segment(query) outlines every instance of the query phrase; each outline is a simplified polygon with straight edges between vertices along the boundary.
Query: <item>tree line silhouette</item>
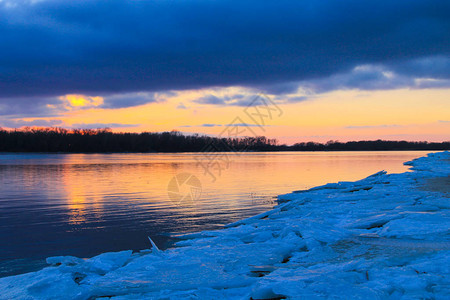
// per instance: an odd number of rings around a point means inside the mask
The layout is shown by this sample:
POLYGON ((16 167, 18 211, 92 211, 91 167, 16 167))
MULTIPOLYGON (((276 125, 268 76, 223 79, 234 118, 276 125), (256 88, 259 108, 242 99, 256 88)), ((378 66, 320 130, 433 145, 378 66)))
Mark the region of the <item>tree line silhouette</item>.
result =
POLYGON ((387 141, 383 140, 342 142, 336 141, 330 141, 326 143, 307 142, 297 143, 291 146, 281 144, 275 139, 269 139, 263 136, 254 137, 220 138, 196 134, 186 135, 176 131, 155 133, 151 132, 135 133, 113 133, 110 128, 96 129, 79 129, 69 130, 62 128, 30 128, 7 130, 0 128, 0 152, 52 152, 85 153, 132 152, 177 152, 226 151, 362 151, 385 150, 450 150, 450 141, 438 143, 430 142, 387 141))

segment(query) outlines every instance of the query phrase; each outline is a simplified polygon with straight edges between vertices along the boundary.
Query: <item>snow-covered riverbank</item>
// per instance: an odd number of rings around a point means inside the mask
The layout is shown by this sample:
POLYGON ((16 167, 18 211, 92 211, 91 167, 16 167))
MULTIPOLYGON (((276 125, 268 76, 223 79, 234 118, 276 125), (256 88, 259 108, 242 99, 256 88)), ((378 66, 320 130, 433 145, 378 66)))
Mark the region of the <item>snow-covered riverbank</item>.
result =
POLYGON ((87 260, 71 257, 54 257, 48 259, 49 267, 37 272, 0 279, 0 299, 94 299, 104 297, 116 299, 221 299, 320 298, 324 297, 372 299, 425 298, 446 299, 450 293, 450 200, 448 196, 450 169, 450 151, 430 155, 410 162, 413 171, 401 174, 387 174, 380 172, 358 182, 341 182, 279 196, 279 205, 273 210, 245 220, 228 225, 228 229, 186 235, 176 248, 162 251, 106 253, 87 260))

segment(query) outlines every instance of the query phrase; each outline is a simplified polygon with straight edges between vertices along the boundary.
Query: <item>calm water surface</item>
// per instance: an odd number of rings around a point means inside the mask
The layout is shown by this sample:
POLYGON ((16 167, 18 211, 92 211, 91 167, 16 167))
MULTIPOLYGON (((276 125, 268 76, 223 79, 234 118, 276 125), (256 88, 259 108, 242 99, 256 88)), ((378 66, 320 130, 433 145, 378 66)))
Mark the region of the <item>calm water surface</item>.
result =
POLYGON ((273 207, 276 195, 337 181, 359 180, 380 170, 397 173, 407 171, 403 162, 425 155, 423 151, 403 151, 399 152, 299 152, 228 154, 230 161, 228 166, 223 162, 208 169, 216 178, 215 182, 198 161, 205 158, 203 153, 177 154, 0 154, 0 277, 36 270, 44 266, 46 257, 58 255, 74 255, 80 257, 90 257, 103 252, 131 249, 136 250, 149 248, 148 235, 163 249, 174 240, 169 236, 200 230, 217 229, 228 223, 263 212, 273 207), (195 189, 182 184, 177 192, 170 187, 172 198, 168 196, 168 186, 173 176, 185 173, 193 175, 201 182, 194 184, 195 189), (172 195, 181 195, 178 199, 172 195))

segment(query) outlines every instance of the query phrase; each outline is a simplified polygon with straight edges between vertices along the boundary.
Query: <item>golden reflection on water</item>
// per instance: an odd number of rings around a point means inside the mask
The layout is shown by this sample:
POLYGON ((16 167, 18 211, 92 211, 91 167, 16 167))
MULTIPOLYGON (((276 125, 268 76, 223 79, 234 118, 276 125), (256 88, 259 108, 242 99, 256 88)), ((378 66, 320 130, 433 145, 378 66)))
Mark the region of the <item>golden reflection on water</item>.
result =
POLYGON ((74 224, 78 224, 82 223, 86 221, 85 217, 87 206, 88 201, 86 197, 87 192, 86 188, 89 188, 89 182, 82 182, 85 180, 80 180, 81 176, 76 176, 76 173, 70 171, 66 171, 62 173, 62 184, 66 193, 67 205, 70 212, 69 217, 69 223, 74 224))
POLYGON ((235 210, 243 209, 251 211, 256 206, 262 206, 265 210, 274 204, 266 200, 280 194, 324 184, 330 182, 358 180, 381 170, 385 170, 392 173, 407 171, 402 162, 421 156, 427 152, 402 152, 301 152, 228 154, 231 160, 228 168, 222 169, 220 174, 216 173, 217 180, 213 180, 197 162, 202 153, 192 154, 80 154, 66 155, 62 162, 61 181, 53 187, 63 191, 70 214, 69 223, 78 224, 86 221, 86 215, 89 214, 91 219, 101 220, 105 213, 120 216, 127 213, 150 209, 167 209, 175 211, 187 217, 199 213, 229 212, 235 210), (176 175, 182 173, 191 174, 200 179, 202 188, 201 197, 192 201, 172 202, 168 195, 168 184, 176 175))

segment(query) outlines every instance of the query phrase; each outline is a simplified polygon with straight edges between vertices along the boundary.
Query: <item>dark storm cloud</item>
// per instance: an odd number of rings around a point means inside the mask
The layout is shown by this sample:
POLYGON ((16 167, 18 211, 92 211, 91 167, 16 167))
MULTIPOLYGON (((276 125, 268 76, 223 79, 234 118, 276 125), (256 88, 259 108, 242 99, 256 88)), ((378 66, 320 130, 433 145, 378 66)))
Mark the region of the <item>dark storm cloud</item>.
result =
POLYGON ((320 97, 321 94, 338 90, 351 90, 353 89, 365 91, 398 89, 401 88, 420 89, 437 88, 450 88, 450 57, 436 56, 412 60, 405 62, 400 62, 391 65, 379 64, 361 64, 348 71, 333 74, 329 76, 295 82, 290 82, 283 85, 276 84, 272 85, 261 86, 260 90, 270 94, 275 94, 274 100, 280 103, 295 102, 308 100, 320 97))
MULTIPOLYGON (((445 78, 450 79, 450 56, 434 56, 428 57, 421 58, 406 62, 400 62, 392 66, 398 72, 404 74, 409 74, 418 77, 426 77, 441 78, 439 79, 445 78)), ((448 36, 444 39, 449 43, 448 36)))
POLYGON ((53 116, 57 115, 59 110, 55 108, 60 105, 61 101, 56 97, 42 97, 39 96, 35 97, 14 97, 0 98, 0 120, 6 116, 13 117, 30 117, 28 116, 37 117, 46 117, 53 116))
MULTIPOLYGON (((193 102, 201 104, 235 106, 245 107, 254 106, 258 106, 264 103, 257 99, 258 95, 251 94, 247 95, 237 94, 233 94, 222 96, 218 96, 210 94, 201 97, 193 101, 193 102)), ((287 95, 283 93, 279 96, 273 97, 269 97, 270 100, 279 103, 291 103, 304 101, 317 97, 313 93, 307 96, 287 95)), ((304 85, 308 85, 311 89, 312 83, 296 83, 296 89, 291 91, 294 92, 304 85)), ((267 94, 263 96, 268 97, 267 94)), ((329 84, 327 81, 327 85, 329 84)))
POLYGON ((106 95, 100 94, 99 96, 103 97, 104 103, 99 107, 104 108, 122 108, 142 105, 144 104, 158 102, 164 102, 169 97, 175 96, 176 92, 166 91, 162 93, 148 92, 133 92, 113 94, 106 95))
POLYGON ((398 66, 370 65, 361 65, 356 67, 348 72, 335 74, 327 77, 299 82, 298 87, 312 94, 321 93, 337 90, 355 89, 364 90, 385 90, 401 88, 413 88, 417 89, 428 88, 446 88, 450 87, 450 72, 448 75, 446 68, 450 70, 450 58, 434 57, 430 57, 426 59, 414 60, 408 63, 403 63, 398 66), (434 69, 434 72, 429 71, 434 69))
POLYGON ((228 97, 218 97, 214 95, 209 95, 201 97, 200 98, 195 100, 194 102, 201 104, 206 104, 221 105, 225 105, 228 97))
MULTIPOLYGON (((115 1, 62 1, 0 1, 0 102, 16 101, 17 97, 32 96, 50 97, 72 93, 93 95, 159 91, 216 86, 237 85, 251 87, 268 87, 274 94, 286 93, 295 90, 293 82, 314 81, 318 90, 325 90, 341 85, 318 86, 320 79, 350 72, 355 66, 367 64, 381 65, 402 74, 410 74, 443 80, 450 77, 447 57, 450 53, 450 2, 422 0, 376 1, 347 0, 341 1, 290 1, 286 0, 268 1, 115 1), (446 66, 426 59, 440 57, 446 61, 446 66)), ((137 105, 154 101, 151 97, 137 98, 130 97, 106 99, 104 107, 112 108, 137 105)), ((345 85, 352 85, 376 89, 385 86, 375 84, 380 78, 367 77, 343 79, 345 85)), ((204 103, 222 104, 219 99, 205 98, 204 103)))
POLYGON ((414 86, 414 78, 402 76, 380 66, 364 65, 355 68, 352 71, 340 74, 336 74, 329 77, 302 82, 300 86, 311 93, 322 93, 337 90, 353 89, 366 90, 393 89, 408 86, 414 86))
MULTIPOLYGON (((70 107, 69 103, 62 98, 54 96, 47 97, 43 96, 34 96, 29 97, 14 97, 0 98, 0 116, 17 117, 24 117, 28 116, 39 117, 46 117, 55 116, 64 111, 68 111, 70 107)), ((165 97, 172 95, 172 93, 168 93, 137 92, 133 93, 98 95, 103 98, 103 103, 95 107, 102 108, 122 108, 142 105, 148 103, 165 101, 165 97)), ((77 109, 89 109, 95 106, 87 105, 83 107, 77 107, 77 109)))
POLYGON ((28 126, 47 127, 61 126, 64 123, 60 120, 42 120, 42 119, 26 121, 27 120, 19 120, 5 119, 0 121, 0 127, 3 126, 3 127, 12 128, 19 128, 28 126))
POLYGON ((152 93, 138 92, 140 93, 127 93, 114 95, 104 96, 104 103, 99 107, 106 108, 120 108, 136 106, 141 105, 148 103, 157 102, 156 96, 152 93))
POLYGON ((202 104, 223 105, 236 106, 249 106, 254 98, 256 96, 252 95, 250 96, 237 93, 238 94, 224 95, 226 96, 206 95, 201 97, 193 101, 200 104, 202 104))

